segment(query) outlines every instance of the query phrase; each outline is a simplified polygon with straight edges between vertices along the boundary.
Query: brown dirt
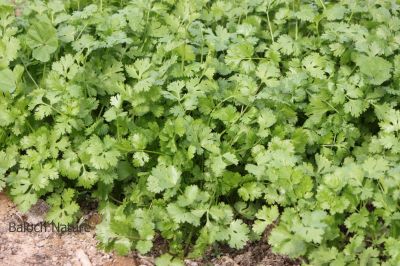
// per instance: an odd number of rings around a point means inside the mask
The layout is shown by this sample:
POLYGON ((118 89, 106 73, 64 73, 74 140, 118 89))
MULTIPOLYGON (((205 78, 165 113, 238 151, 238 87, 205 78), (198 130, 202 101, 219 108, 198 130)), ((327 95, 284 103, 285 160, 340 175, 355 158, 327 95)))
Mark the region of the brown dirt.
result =
POLYGON ((236 250, 231 248, 227 246, 221 246, 209 251, 208 258, 203 261, 211 261, 212 265, 219 266, 297 266, 301 265, 300 260, 293 260, 287 257, 279 255, 273 254, 271 247, 267 244, 268 237, 274 226, 273 224, 267 228, 259 241, 248 244, 244 248, 240 250, 236 250))
MULTIPOLYGON (((26 214, 20 213, 12 202, 2 193, 0 193, 0 266, 42 266, 104 266, 154 266, 154 257, 135 254, 125 257, 118 256, 113 253, 108 253, 101 251, 96 248, 98 243, 95 237, 95 232, 93 228, 88 232, 71 233, 43 232, 33 233, 23 232, 9 232, 9 224, 12 222, 20 224, 24 221, 33 224, 43 221, 43 215, 47 209, 44 203, 40 202, 26 214)), ((247 247, 240 251, 224 248, 220 248, 217 253, 214 249, 204 259, 196 261, 186 260, 185 264, 189 266, 213 265, 220 266, 286 266, 299 265, 299 262, 291 260, 287 258, 273 254, 266 241, 267 232, 262 240, 247 247)), ((99 220, 96 213, 88 218, 90 224, 92 219, 95 224, 99 220)), ((158 246, 157 242, 154 250, 161 250, 165 243, 160 242, 158 246)))
POLYGON ((244 266, 294 266, 300 265, 300 261, 292 260, 286 257, 274 254, 271 249, 266 240, 267 234, 265 232, 263 239, 258 242, 249 245, 243 249, 239 251, 233 250, 228 248, 224 253, 224 255, 216 259, 212 259, 213 265, 220 266, 237 266, 235 265, 244 266))
POLYGON ((94 229, 89 232, 69 233, 62 234, 55 232, 26 232, 10 232, 9 228, 9 224, 13 222, 19 224, 25 221, 29 223, 37 223, 43 220, 42 212, 46 210, 44 203, 37 204, 31 211, 24 215, 17 210, 12 202, 2 193, 0 193, 0 265, 3 266, 51 266, 55 265, 60 266, 78 266, 83 264, 81 261, 82 252, 87 257, 92 265, 135 265, 132 263, 118 264, 122 259, 113 254, 100 251, 96 248, 97 242, 94 236, 94 229))

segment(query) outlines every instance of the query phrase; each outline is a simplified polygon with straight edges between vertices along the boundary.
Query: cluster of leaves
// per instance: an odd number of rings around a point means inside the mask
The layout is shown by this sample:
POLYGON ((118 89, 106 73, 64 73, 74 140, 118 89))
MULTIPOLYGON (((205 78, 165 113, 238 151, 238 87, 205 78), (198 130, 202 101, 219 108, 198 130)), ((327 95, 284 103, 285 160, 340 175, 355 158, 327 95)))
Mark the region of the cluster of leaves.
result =
POLYGON ((305 265, 400 265, 400 89, 400 4, 394 0, 339 1, 277 0, 117 0, 56 0, 14 1, 0 0, 0 190, 6 188, 22 211, 26 211, 40 198, 46 199, 51 207, 47 220, 63 223, 75 223, 80 214, 77 202, 88 194, 97 199, 103 219, 96 231, 103 247, 125 254, 135 249, 144 254, 151 250, 154 238, 159 235, 169 242, 169 253, 156 260, 159 265, 180 265, 178 257, 199 257, 214 243, 226 243, 233 248, 242 248, 247 242, 258 239, 269 225, 276 223, 268 240, 275 252, 295 258, 302 257, 305 265))

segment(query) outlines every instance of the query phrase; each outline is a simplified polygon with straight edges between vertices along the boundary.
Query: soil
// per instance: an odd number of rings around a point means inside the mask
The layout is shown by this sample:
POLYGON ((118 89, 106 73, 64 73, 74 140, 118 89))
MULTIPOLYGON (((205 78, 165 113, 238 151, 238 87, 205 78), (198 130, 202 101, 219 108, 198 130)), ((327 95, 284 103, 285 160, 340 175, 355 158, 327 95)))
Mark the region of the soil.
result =
MULTIPOLYGON (((12 202, 6 197, 4 193, 0 193, 0 266, 7 266, 78 266, 135 266, 139 265, 154 266, 154 257, 150 256, 142 256, 138 254, 131 254, 130 256, 122 257, 112 253, 103 252, 97 248, 98 243, 95 237, 95 232, 94 227, 86 232, 72 232, 60 233, 49 230, 46 232, 10 232, 9 227, 11 223, 20 224, 24 222, 31 224, 36 224, 42 222, 44 215, 47 210, 47 206, 43 201, 39 201, 28 213, 24 214, 20 213, 12 202)), ((214 249, 204 259, 197 261, 186 260, 185 264, 189 266, 215 265, 218 266, 270 266, 299 265, 299 262, 291 260, 287 258, 273 254, 270 248, 266 243, 267 233, 260 242, 248 246, 241 251, 237 251, 227 248, 219 248, 217 254, 214 249)), ((89 224, 94 225, 100 220, 96 213, 89 212, 86 214, 89 224)), ((161 242, 159 250, 166 245, 161 242)))

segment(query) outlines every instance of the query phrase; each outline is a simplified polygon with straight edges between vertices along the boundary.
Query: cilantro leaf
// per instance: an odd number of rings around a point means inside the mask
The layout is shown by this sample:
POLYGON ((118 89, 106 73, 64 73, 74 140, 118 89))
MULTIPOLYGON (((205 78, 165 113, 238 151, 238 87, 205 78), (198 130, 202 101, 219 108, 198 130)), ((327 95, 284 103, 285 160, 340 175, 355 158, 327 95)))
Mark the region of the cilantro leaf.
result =
POLYGON ((157 165, 159 166, 153 168, 151 174, 148 178, 147 185, 147 189, 152 192, 157 193, 161 192, 167 189, 175 187, 180 181, 181 176, 181 172, 175 167, 171 165, 167 167, 168 166, 162 165, 157 165))
POLYGON ((52 25, 50 20, 45 16, 40 16, 36 18, 36 19, 29 29, 27 33, 27 43, 29 47, 33 50, 32 54, 34 58, 40 61, 45 62, 50 61, 50 55, 55 52, 58 47, 58 39, 56 35, 56 30, 52 25))

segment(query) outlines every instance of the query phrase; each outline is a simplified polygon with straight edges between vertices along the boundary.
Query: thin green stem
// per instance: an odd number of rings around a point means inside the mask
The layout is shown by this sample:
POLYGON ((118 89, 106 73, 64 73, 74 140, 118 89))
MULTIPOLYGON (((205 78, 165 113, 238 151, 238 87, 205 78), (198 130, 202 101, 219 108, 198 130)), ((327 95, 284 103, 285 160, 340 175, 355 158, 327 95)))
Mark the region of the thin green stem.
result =
POLYGON ((267 13, 267 17, 268 25, 272 41, 272 43, 276 42, 274 40, 274 36, 270 20, 269 15, 269 10, 267 13))
POLYGON ((168 155, 170 154, 166 154, 161 152, 153 151, 142 149, 140 150, 135 150, 135 152, 144 152, 156 154, 161 155, 168 155))
POLYGON ((187 254, 188 253, 192 238, 193 232, 193 227, 190 231, 188 236, 186 240, 184 252, 186 256, 187 254))
POLYGON ((326 9, 326 7, 323 1, 324 0, 319 0, 320 3, 324 10, 326 9))
POLYGON ((203 64, 203 57, 204 45, 204 41, 203 28, 201 31, 202 42, 201 49, 201 64, 203 64))
POLYGON ((254 144, 251 145, 254 145, 250 147, 246 147, 241 149, 235 150, 235 153, 239 153, 239 152, 251 150, 253 148, 259 143, 260 143, 263 138, 259 138, 254 144))
POLYGON ((42 105, 43 104, 48 106, 56 112, 61 115, 65 115, 63 113, 51 105, 46 103, 42 101, 42 105))
POLYGON ((146 15, 145 26, 143 26, 147 29, 144 31, 143 30, 142 39, 143 39, 142 44, 140 48, 141 51, 144 47, 147 41, 147 37, 148 37, 146 33, 147 33, 148 24, 151 8, 151 7, 147 9, 146 15))
POLYGON ((46 64, 44 64, 43 68, 42 77, 42 81, 44 79, 46 72, 46 64))
MULTIPOLYGON (((295 40, 297 40, 298 36, 298 20, 296 15, 295 17, 295 40)), ((296 11, 296 0, 294 0, 292 5, 293 11, 294 14, 296 11)))
POLYGON ((183 52, 181 64, 181 70, 183 73, 184 67, 185 58, 186 52, 186 41, 183 46, 183 52))
POLYGON ((123 202, 115 198, 111 195, 108 196, 114 201, 118 203, 122 204, 123 202))
POLYGON ((104 105, 103 104, 98 114, 97 119, 98 121, 100 119, 100 115, 101 116, 104 109, 104 105))
POLYGON ((32 133, 34 132, 34 130, 32 126, 28 120, 26 118, 25 120, 32 133))
POLYGON ((171 154, 168 154, 160 152, 154 151, 143 149, 139 149, 137 150, 133 149, 129 149, 119 146, 118 148, 128 152, 144 152, 153 154, 164 155, 171 156, 171 154))
POLYGON ((76 39, 79 39, 81 36, 83 32, 86 28, 88 25, 88 24, 87 22, 79 33, 76 39))
POLYGON ((343 147, 343 144, 321 144, 321 146, 326 147, 343 147))
MULTIPOLYGON (((328 102, 324 100, 321 101, 323 102, 333 109, 336 113, 339 113, 339 111, 333 106, 328 102)), ((306 89, 305 88, 306 93, 311 97, 314 96, 306 89)))
MULTIPOLYGON (((244 115, 251 105, 246 105, 246 106, 243 110, 243 105, 242 108, 240 115, 233 121, 231 125, 233 125, 237 123, 244 115)), ((231 146, 235 143, 242 133, 242 130, 240 130, 235 136, 235 137, 230 140, 228 145, 231 146)), ((220 133, 220 137, 221 136, 226 132, 227 128, 226 128, 220 133)))
POLYGON ((208 125, 210 124, 211 120, 211 116, 216 109, 220 106, 226 101, 230 99, 235 97, 236 96, 233 95, 229 96, 224 99, 215 106, 212 110, 209 115, 208 125))
POLYGON ((31 74, 28 69, 25 63, 25 62, 22 61, 23 64, 25 69, 28 74, 28 75, 33 82, 37 88, 40 88, 31 74))
POLYGON ((120 140, 120 135, 119 124, 118 117, 116 120, 116 125, 117 135, 117 139, 120 140))
POLYGON ((230 57, 230 59, 239 60, 264 60, 267 58, 257 57, 230 57))
POLYGON ((83 172, 85 173, 87 171, 85 166, 82 162, 81 164, 82 169, 83 167, 83 172))
MULTIPOLYGON (((348 20, 347 23, 349 23, 350 22, 352 18, 354 13, 354 6, 353 7, 353 8, 350 9, 352 10, 348 20)), ((354 3, 355 6, 356 4, 357 6, 357 0, 355 0, 354 3)))

